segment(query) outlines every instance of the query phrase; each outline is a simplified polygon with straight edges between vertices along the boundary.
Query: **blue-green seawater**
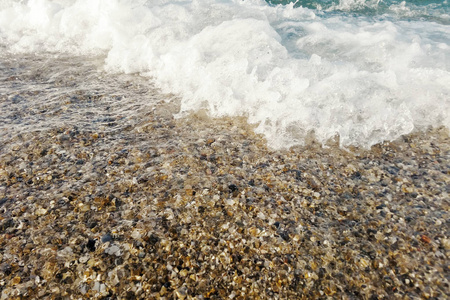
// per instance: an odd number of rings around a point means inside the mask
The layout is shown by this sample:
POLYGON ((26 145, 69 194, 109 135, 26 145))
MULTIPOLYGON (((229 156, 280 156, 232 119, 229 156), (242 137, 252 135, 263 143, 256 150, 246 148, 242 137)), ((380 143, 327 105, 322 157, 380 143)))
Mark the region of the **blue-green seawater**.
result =
POLYGON ((272 5, 292 5, 295 7, 302 7, 319 11, 325 13, 340 13, 374 17, 375 16, 380 16, 412 21, 430 21, 445 24, 450 24, 450 5, 448 0, 358 0, 265 0, 272 5))

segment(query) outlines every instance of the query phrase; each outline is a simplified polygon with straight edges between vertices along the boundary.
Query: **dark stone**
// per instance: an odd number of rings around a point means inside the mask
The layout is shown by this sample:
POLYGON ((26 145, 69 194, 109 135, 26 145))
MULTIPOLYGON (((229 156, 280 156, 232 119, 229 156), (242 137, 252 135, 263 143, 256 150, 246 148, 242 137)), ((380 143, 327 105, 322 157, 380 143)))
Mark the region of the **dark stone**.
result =
POLYGON ((125 299, 130 300, 136 299, 136 297, 135 293, 131 291, 127 291, 125 297, 125 299))
POLYGON ((372 235, 370 234, 375 235, 377 232, 377 230, 369 228, 367 230, 367 234, 372 235))
POLYGON ((346 199, 352 199, 353 197, 350 193, 346 192, 345 191, 342 195, 343 198, 346 199))
POLYGON ((382 209, 386 207, 386 205, 385 204, 381 204, 377 206, 376 205, 376 209, 382 209))
POLYGON ((5 264, 1 266, 1 271, 7 276, 9 276, 12 272, 12 268, 10 264, 5 264))
POLYGON ((12 102, 13 103, 15 104, 26 100, 25 98, 19 95, 16 95, 11 98, 12 102))
POLYGON ((169 222, 165 216, 164 215, 161 219, 161 227, 165 229, 167 231, 169 228, 169 222))
POLYGON ((114 264, 117 266, 119 266, 123 264, 124 263, 124 259, 122 257, 118 257, 118 258, 114 260, 114 264))
POLYGON ((91 229, 97 226, 98 223, 94 221, 89 223, 88 222, 88 227, 91 229))
POLYGON ((104 235, 104 237, 103 235, 101 239, 102 243, 106 243, 107 242, 112 241, 112 236, 108 233, 104 235))
POLYGON ((287 231, 282 231, 280 234, 281 238, 287 242, 289 242, 290 239, 289 234, 287 231))
POLYGON ((0 229, 3 231, 9 228, 14 226, 14 220, 11 218, 6 219, 0 226, 0 229))
POLYGON ((259 164, 256 168, 265 168, 269 167, 269 164, 267 163, 263 163, 259 164))
POLYGON ((153 234, 152 233, 148 239, 148 242, 154 245, 154 244, 158 243, 160 239, 159 238, 159 237, 153 234))
POLYGON ((228 187, 230 191, 230 192, 234 192, 238 191, 238 187, 234 184, 230 184, 228 187))
POLYGON ((352 180, 357 179, 361 179, 362 176, 360 172, 356 172, 352 174, 351 179, 354 179, 352 180))
POLYGON ((96 241, 92 239, 89 239, 87 244, 86 246, 90 252, 92 252, 96 250, 96 241))
POLYGON ((327 272, 324 268, 319 268, 319 272, 318 276, 319 274, 319 279, 322 279, 325 275, 327 272))
POLYGON ((392 166, 388 167, 385 169, 392 175, 397 175, 400 169, 396 167, 392 166))
POLYGON ((302 174, 300 170, 291 170, 289 171, 295 173, 295 179, 300 181, 302 178, 302 174))
POLYGON ((62 281, 63 284, 71 284, 75 281, 74 280, 72 276, 69 276, 64 279, 62 281))
POLYGON ((148 182, 149 179, 145 176, 141 176, 139 177, 138 177, 137 181, 140 185, 141 184, 148 182))

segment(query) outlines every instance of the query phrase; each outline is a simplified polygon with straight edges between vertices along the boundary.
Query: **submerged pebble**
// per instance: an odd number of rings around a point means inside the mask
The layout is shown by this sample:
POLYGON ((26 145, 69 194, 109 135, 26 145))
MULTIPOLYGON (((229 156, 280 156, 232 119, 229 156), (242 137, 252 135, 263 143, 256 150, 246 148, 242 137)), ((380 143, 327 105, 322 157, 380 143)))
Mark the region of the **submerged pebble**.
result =
MULTIPOLYGON (((450 253, 448 184, 450 145, 448 130, 440 128, 410 134, 405 139, 376 145, 369 150, 322 147, 314 142, 284 151, 269 150, 261 136, 255 134, 243 118, 209 120, 201 114, 178 120, 172 117, 173 103, 162 102, 153 110, 144 110, 130 128, 128 119, 121 119, 110 109, 107 117, 116 120, 120 130, 111 130, 100 124, 95 129, 67 124, 11 136, 3 135, 3 145, 0 149, 0 246, 0 290, 2 299, 25 298, 113 298, 170 299, 321 298, 449 298, 448 260, 450 253)), ((68 85, 70 92, 60 100, 77 105, 108 102, 107 93, 85 91, 69 78, 56 78, 61 88, 68 85), (76 100, 69 97, 70 93, 78 95, 76 100)), ((126 86, 137 94, 143 87, 126 86)), ((146 97, 162 97, 156 93, 146 91, 146 97)), ((21 97, 35 97, 22 91, 21 97)))

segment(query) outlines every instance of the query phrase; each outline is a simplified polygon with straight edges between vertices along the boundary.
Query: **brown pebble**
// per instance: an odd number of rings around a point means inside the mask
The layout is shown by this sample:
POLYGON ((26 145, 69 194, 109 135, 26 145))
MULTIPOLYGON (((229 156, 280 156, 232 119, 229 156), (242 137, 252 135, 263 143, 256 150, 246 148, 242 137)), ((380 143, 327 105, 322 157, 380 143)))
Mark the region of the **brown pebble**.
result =
POLYGON ((421 235, 421 241, 428 244, 429 242, 430 244, 431 240, 428 236, 424 235, 421 235))

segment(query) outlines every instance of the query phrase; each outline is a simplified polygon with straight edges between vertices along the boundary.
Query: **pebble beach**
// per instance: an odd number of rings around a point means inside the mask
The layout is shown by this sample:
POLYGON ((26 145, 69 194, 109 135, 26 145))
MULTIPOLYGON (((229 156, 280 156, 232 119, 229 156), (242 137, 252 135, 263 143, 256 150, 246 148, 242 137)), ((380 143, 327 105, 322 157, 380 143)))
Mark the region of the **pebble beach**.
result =
POLYGON ((175 117, 179 106, 175 96, 162 94, 145 80, 120 75, 114 82, 104 79, 93 64, 75 74, 66 72, 67 66, 77 62, 35 57, 31 68, 19 60, 1 65, 0 106, 2 113, 0 140, 0 299, 448 299, 450 295, 450 206, 450 136, 447 128, 421 129, 394 141, 374 145, 370 149, 340 148, 337 139, 323 145, 315 142, 313 136, 304 145, 282 150, 271 150, 262 136, 256 134, 244 118, 212 119, 200 112, 181 118, 175 117), (145 98, 142 102, 119 100, 145 98))

